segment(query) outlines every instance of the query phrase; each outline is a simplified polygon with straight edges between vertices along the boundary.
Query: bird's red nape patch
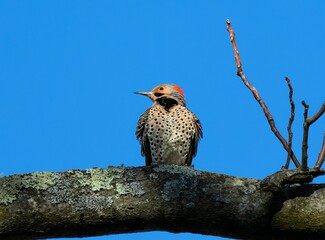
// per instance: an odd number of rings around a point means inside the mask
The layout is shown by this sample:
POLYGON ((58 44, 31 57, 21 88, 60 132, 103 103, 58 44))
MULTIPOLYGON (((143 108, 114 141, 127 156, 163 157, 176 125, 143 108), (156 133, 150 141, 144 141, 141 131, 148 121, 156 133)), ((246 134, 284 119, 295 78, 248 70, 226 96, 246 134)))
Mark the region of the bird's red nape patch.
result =
POLYGON ((184 92, 183 91, 180 87, 176 86, 173 86, 173 89, 177 91, 185 98, 184 92))

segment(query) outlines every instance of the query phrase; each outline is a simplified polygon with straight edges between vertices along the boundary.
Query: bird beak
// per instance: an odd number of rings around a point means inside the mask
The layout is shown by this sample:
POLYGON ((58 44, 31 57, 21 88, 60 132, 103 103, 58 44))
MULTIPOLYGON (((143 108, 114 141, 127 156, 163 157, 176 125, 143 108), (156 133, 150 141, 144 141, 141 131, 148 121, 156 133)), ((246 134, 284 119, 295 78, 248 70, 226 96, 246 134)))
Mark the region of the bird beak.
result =
POLYGON ((151 92, 135 92, 133 93, 143 95, 148 97, 153 101, 155 101, 155 97, 156 98, 154 94, 151 92))
POLYGON ((144 92, 140 91, 142 92, 133 92, 136 94, 144 95, 150 97, 151 94, 152 96, 152 92, 144 92))

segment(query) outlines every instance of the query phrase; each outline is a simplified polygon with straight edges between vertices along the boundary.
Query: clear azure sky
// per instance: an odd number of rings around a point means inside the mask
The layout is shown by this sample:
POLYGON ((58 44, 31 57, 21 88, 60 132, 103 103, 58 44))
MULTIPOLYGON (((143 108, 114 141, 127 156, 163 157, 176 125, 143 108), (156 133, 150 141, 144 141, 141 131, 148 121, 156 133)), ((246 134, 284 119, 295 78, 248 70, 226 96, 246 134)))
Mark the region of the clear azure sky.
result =
MULTIPOLYGON (((300 101, 304 99, 310 106, 310 116, 318 110, 325 98, 324 61, 325 51, 325 2, 293 0, 283 1, 176 1, 166 0, 144 1, 77 1, 73 0, 41 1, 31 1, 1 0, 0 6, 0 171, 2 176, 39 171, 64 171, 70 169, 87 169, 112 165, 139 166, 144 165, 144 159, 140 154, 140 146, 135 137, 135 126, 140 115, 153 104, 150 100, 132 92, 150 90, 161 83, 174 83, 182 87, 185 93, 188 107, 199 117, 203 125, 204 137, 199 145, 198 154, 194 161, 195 169, 238 176, 262 179, 280 169, 285 162, 286 153, 271 131, 261 109, 248 90, 236 75, 236 67, 225 21, 229 18, 236 33, 237 42, 246 76, 258 90, 269 108, 281 133, 287 138, 286 128, 290 114, 287 85, 284 80, 285 76, 290 77, 294 90, 294 99, 296 103, 296 117, 293 127, 294 138, 293 149, 300 159, 301 153, 303 109, 300 101)), ((184 233, 149 232, 130 235, 126 234, 97 237, 88 239, 197 239, 204 240, 221 238, 184 233)), ((323 133, 325 129, 325 116, 310 127, 309 160, 313 165, 321 147, 323 133)), ((324 183, 324 176, 316 180, 324 183)))

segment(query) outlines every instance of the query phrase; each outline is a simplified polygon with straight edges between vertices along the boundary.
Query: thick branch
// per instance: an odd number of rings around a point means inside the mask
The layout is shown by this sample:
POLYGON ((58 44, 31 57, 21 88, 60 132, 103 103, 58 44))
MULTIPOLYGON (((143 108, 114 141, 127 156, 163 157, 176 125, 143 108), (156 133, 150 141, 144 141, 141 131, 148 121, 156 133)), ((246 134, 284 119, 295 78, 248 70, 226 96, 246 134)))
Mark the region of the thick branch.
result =
MULTIPOLYGON (((278 194, 281 189, 274 190, 268 186, 276 185, 271 182, 285 183, 287 178, 298 179, 298 183, 312 180, 304 171, 299 179, 299 173, 286 170, 285 175, 281 172, 262 182, 258 180, 236 177, 193 170, 187 167, 173 166, 161 166, 159 167, 139 167, 135 168, 113 167, 106 169, 91 169, 86 171, 74 170, 59 173, 49 172, 16 175, 0 178, 0 239, 27 239, 61 237, 79 237, 142 231, 161 230, 173 232, 188 232, 248 239, 288 239, 292 238, 301 239, 312 236, 316 239, 325 238, 325 220, 319 216, 325 216, 325 192, 322 186, 305 186, 300 198, 290 199, 291 188, 287 188, 282 194, 278 194), (290 211, 294 206, 288 201, 295 201, 296 205, 308 203, 308 209, 298 207, 295 211, 290 211), (304 229, 305 221, 308 221, 308 228, 304 229), (305 214, 310 214, 306 219, 305 214)), ((295 187, 295 196, 300 195, 295 187)), ((320 170, 314 174, 324 174, 320 170)))
POLYGON ((261 107, 267 119, 272 131, 282 144, 285 149, 290 155, 296 167, 300 167, 300 164, 291 148, 289 146, 287 142, 280 133, 277 129, 273 118, 271 114, 266 105, 259 94, 257 90, 248 80, 244 74, 241 63, 238 49, 237 48, 235 38, 235 34, 231 26, 230 20, 226 20, 227 25, 227 29, 230 35, 230 39, 234 50, 236 64, 237 66, 237 75, 241 78, 243 82, 252 93, 254 97, 257 101, 261 107))

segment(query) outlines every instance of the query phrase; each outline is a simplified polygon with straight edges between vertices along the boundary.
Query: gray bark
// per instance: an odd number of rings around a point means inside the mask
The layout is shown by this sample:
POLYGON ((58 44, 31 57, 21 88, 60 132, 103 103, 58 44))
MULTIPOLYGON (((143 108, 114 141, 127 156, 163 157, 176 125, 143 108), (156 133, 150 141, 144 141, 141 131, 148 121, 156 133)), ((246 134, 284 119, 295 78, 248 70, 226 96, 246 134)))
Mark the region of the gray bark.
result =
POLYGON ((158 230, 174 232, 188 232, 246 239, 325 239, 325 192, 324 185, 299 184, 290 185, 287 183, 300 182, 299 178, 290 179, 293 175, 300 176, 303 182, 310 181, 309 176, 296 175, 289 171, 284 171, 262 181, 254 179, 242 178, 194 170, 188 167, 172 166, 158 166, 156 167, 110 167, 106 169, 72 170, 64 172, 37 172, 29 174, 19 174, 0 178, 0 239, 29 239, 59 237, 79 237, 131 232, 158 230))

